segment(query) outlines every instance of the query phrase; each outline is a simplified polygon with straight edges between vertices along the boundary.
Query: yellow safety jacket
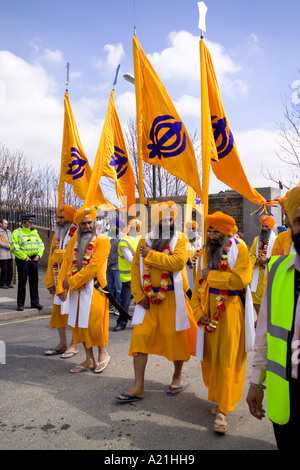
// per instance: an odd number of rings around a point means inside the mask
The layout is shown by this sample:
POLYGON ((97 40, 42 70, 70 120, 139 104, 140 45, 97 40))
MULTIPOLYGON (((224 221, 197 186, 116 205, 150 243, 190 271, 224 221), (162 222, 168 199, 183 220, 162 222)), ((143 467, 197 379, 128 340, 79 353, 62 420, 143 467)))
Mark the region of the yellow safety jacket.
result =
POLYGON ((266 390, 267 414, 272 422, 282 425, 288 423, 290 416, 290 406, 289 381, 291 374, 291 353, 290 349, 291 335, 294 313, 294 285, 295 267, 293 264, 288 270, 287 268, 295 255, 272 256, 268 265, 269 272, 267 286, 267 303, 268 307, 267 316, 267 338, 268 350, 267 357, 266 390))
POLYGON ((41 258, 43 254, 45 248, 44 244, 39 235, 37 230, 23 227, 21 227, 13 231, 11 238, 11 242, 10 251, 14 254, 16 258, 23 260, 27 258, 37 254, 41 258))
POLYGON ((138 236, 137 238, 137 242, 133 241, 131 237, 127 236, 123 236, 120 241, 118 245, 118 255, 119 253, 118 260, 119 270, 121 282, 127 282, 131 281, 131 264, 127 262, 122 252, 121 247, 128 247, 131 252, 134 255, 136 251, 139 240, 142 237, 138 236))

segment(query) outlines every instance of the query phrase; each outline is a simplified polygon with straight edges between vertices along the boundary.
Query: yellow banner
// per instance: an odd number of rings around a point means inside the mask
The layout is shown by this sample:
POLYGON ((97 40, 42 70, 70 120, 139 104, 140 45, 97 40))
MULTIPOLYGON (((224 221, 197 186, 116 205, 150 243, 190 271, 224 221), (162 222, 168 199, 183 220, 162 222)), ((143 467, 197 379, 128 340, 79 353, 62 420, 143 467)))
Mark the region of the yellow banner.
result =
POLYGON ((194 189, 197 194, 201 196, 201 187, 197 164, 193 146, 185 127, 178 114, 167 92, 149 61, 143 52, 136 36, 133 36, 133 49, 137 119, 138 148, 139 168, 139 185, 140 201, 143 197, 142 170, 141 160, 153 165, 160 166, 164 168, 171 174, 183 181, 194 189))
MULTIPOLYGON (((208 183, 209 179, 208 162, 210 161, 213 172, 217 178, 250 201, 263 207, 267 205, 274 205, 278 202, 276 200, 268 201, 262 196, 250 185, 243 168, 240 160, 234 138, 227 119, 222 103, 218 85, 212 61, 210 54, 202 38, 200 44, 201 78, 202 142, 203 173, 202 178, 202 186, 205 190, 204 198, 208 200, 208 183)), ((207 211, 207 204, 203 201, 205 205, 205 211, 207 211)))
MULTIPOLYGON (((77 128, 69 100, 69 94, 65 92, 64 101, 64 121, 63 140, 61 158, 61 165, 58 195, 58 208, 60 207, 63 201, 63 195, 64 183, 67 183, 73 186, 74 193, 84 201, 87 193, 92 172, 86 156, 82 147, 77 128)), ((104 197, 99 185, 95 188, 95 193, 91 202, 95 207, 108 203, 104 197)))
POLYGON ((93 171, 85 201, 85 205, 89 205, 94 196, 95 189, 99 183, 101 176, 112 178, 115 182, 116 193, 118 199, 121 204, 128 212, 129 208, 135 204, 135 182, 132 164, 128 153, 124 137, 114 101, 114 90, 112 90, 110 97, 108 108, 98 148, 93 168, 93 171))

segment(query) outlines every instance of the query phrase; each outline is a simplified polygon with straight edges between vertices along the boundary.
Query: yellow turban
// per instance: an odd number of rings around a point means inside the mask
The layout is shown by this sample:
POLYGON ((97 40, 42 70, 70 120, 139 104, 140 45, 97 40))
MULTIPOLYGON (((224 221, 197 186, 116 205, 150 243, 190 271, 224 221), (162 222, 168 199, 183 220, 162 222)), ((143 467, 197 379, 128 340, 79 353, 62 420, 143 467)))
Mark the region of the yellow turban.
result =
POLYGON ((272 229, 274 227, 275 223, 275 221, 273 217, 272 216, 262 215, 260 218, 260 223, 261 225, 265 224, 272 229))
POLYGON ((286 211, 286 203, 287 197, 291 190, 288 190, 284 197, 280 198, 279 201, 280 204, 283 210, 286 211))
POLYGON ((61 213, 68 221, 73 222, 74 217, 76 210, 76 209, 69 205, 62 204, 57 211, 57 214, 61 213))
POLYGON ((178 213, 177 204, 172 201, 166 201, 168 202, 163 202, 155 204, 151 206, 151 218, 154 224, 156 225, 161 221, 163 217, 169 213, 173 218, 176 218, 178 213))
POLYGON ((87 216, 93 220, 94 221, 95 221, 97 213, 96 208, 92 206, 88 207, 85 207, 85 206, 76 211, 73 221, 76 225, 80 225, 78 224, 83 221, 83 219, 87 216))
POLYGON ((221 212, 222 211, 218 211, 208 216, 207 215, 205 223, 206 229, 207 231, 209 227, 212 227, 219 232, 223 233, 225 235, 231 235, 236 234, 238 230, 234 218, 228 215, 221 212))
POLYGON ((297 211, 300 206, 300 186, 297 186, 294 188, 288 193, 286 203, 286 209, 288 218, 291 224, 297 211))

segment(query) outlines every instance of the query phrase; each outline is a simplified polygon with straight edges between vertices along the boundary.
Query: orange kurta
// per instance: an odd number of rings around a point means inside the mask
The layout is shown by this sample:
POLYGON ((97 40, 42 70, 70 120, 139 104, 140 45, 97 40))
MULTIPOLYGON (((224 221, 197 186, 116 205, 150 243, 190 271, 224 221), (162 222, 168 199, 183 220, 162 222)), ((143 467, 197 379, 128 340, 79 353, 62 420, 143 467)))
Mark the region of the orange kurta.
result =
MULTIPOLYGON (((134 326, 130 347, 129 355, 135 355, 138 353, 161 355, 172 361, 180 360, 184 361, 188 361, 191 355, 195 355, 196 347, 196 342, 197 326, 193 316, 189 299, 185 294, 185 298, 190 326, 188 330, 178 331, 175 330, 175 318, 176 308, 174 291, 167 291, 166 297, 160 305, 156 305, 150 304, 150 308, 146 311, 143 324, 134 326)), ((181 271, 183 276, 183 288, 186 293, 189 288, 185 266, 190 254, 188 239, 183 233, 178 238, 175 248, 172 254, 167 254, 151 250, 142 262, 151 265, 151 283, 153 287, 160 287, 161 274, 163 270, 171 272, 181 271)), ((131 286, 133 295, 136 303, 139 303, 145 296, 141 286, 140 267, 140 249, 141 243, 145 245, 145 240, 141 240, 138 245, 135 255, 133 259, 131 271, 132 275, 131 286)), ((172 284, 169 276, 169 285, 172 284)))
MULTIPOLYGON (((57 249, 53 250, 55 244, 56 234, 54 234, 51 243, 48 261, 45 279, 46 288, 48 289, 51 287, 55 286, 55 283, 53 271, 53 263, 59 263, 61 266, 65 250, 57 249)), ((53 304, 54 294, 52 297, 52 314, 50 320, 50 328, 58 328, 67 326, 68 316, 67 314, 61 315, 61 306, 53 304)))
POLYGON ((275 241, 272 250, 272 256, 281 255, 288 255, 290 252, 290 250, 292 242, 292 233, 290 227, 288 230, 279 234, 275 239, 275 241))
MULTIPOLYGON (((201 361, 203 380, 208 390, 208 400, 218 403, 221 412, 225 414, 235 409, 237 402, 241 400, 243 391, 246 365, 245 338, 245 314, 243 305, 238 295, 234 295, 225 300, 226 309, 215 331, 211 333, 205 333, 203 361, 201 361)), ((202 284, 201 291, 205 293, 205 289, 210 288, 235 291, 243 289, 250 283, 252 271, 251 264, 247 247, 238 243, 238 256, 232 272, 228 264, 226 272, 220 269, 210 271, 207 280, 202 284)), ((192 304, 194 315, 197 320, 205 313, 211 317, 216 311, 216 293, 209 293, 209 311, 204 312, 198 297, 198 288, 201 271, 201 263, 199 262, 192 299, 192 304)))
MULTIPOLYGON (((106 274, 107 260, 110 250, 110 243, 108 238, 101 234, 96 237, 94 245, 93 254, 88 265, 79 270, 75 275, 71 276, 73 257, 77 236, 75 234, 68 245, 58 277, 57 288, 57 294, 63 292, 62 283, 64 279, 68 278, 69 286, 70 290, 76 290, 87 283, 91 279, 97 278, 102 288, 106 286, 106 274)), ((88 328, 80 328, 76 325, 72 330, 73 334, 73 341, 76 345, 81 342, 85 343, 87 348, 95 346, 104 347, 108 345, 108 329, 109 323, 108 300, 104 294, 101 294, 98 290, 93 289, 92 300, 90 310, 88 328)), ((80 301, 80 293, 79 295, 79 303, 80 301)))

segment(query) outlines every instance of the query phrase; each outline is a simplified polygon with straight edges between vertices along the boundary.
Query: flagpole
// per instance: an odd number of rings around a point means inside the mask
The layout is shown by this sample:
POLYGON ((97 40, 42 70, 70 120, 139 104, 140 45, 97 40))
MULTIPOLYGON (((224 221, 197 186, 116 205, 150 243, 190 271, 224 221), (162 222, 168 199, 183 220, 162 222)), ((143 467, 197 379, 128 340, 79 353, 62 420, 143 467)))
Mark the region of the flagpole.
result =
MULTIPOLYGON (((201 225, 202 241, 204 249, 206 245, 207 234, 205 228, 205 221, 208 214, 209 187, 210 165, 210 160, 211 156, 209 151, 210 145, 210 134, 207 134, 207 118, 210 122, 210 116, 207 116, 209 102, 208 102, 206 70, 204 57, 203 40, 204 36, 203 33, 206 29, 205 19, 206 17, 207 8, 204 2, 198 2, 199 16, 199 22, 198 26, 201 32, 200 43, 200 68, 201 90, 201 137, 202 171, 202 198, 201 202, 202 210, 201 225), (209 139, 209 142, 207 146, 207 139, 209 139)), ((205 249, 204 262, 204 266, 207 267, 207 250, 205 249)))

